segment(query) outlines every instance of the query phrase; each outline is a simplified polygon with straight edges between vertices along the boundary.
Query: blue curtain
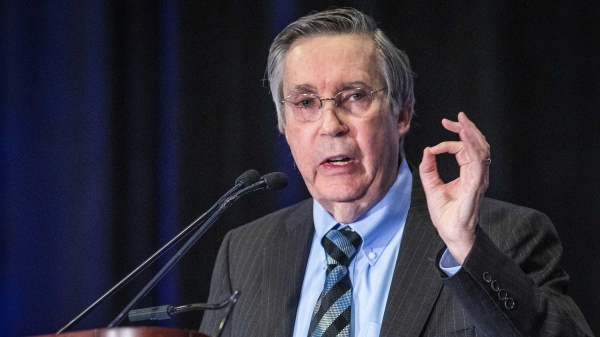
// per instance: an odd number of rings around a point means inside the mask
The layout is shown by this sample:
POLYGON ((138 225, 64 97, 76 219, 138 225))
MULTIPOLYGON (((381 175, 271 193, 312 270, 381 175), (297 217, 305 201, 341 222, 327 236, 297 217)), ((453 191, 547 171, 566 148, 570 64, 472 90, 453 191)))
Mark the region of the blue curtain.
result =
MULTIPOLYGON (((1 171, 1 231, 2 253, 0 303, 0 335, 16 335, 48 333, 56 330, 105 291, 136 264, 117 261, 120 253, 131 257, 131 261, 140 262, 155 249, 178 232, 178 100, 179 82, 178 45, 179 11, 176 3, 167 1, 149 13, 131 16, 138 22, 123 29, 110 12, 116 8, 124 12, 142 10, 131 3, 122 9, 101 0, 82 3, 50 2, 34 4, 18 1, 5 1, 2 6, 1 46, 2 112, 1 171), (155 30, 157 37, 148 38, 147 27, 155 30), (114 50, 128 43, 133 44, 124 50, 114 50), (115 228, 114 223, 121 223, 123 228, 115 228), (125 58, 128 66, 120 64, 125 58)), ((79 328, 104 326, 112 319, 114 304, 99 307, 79 328)), ((158 300, 166 303, 176 301, 176 271, 159 285, 158 300)))
MULTIPOLYGON (((65 321, 63 307, 73 307, 73 293, 89 302, 108 285, 104 266, 108 265, 106 247, 110 239, 110 143, 107 65, 107 33, 103 15, 106 8, 100 1, 77 7, 62 3, 32 6, 20 1, 3 3, 2 18, 2 98, 0 102, 2 113, 2 153, 0 157, 2 174, 2 266, 0 331, 8 335, 39 333, 47 330, 36 328, 38 324, 47 328, 49 322, 65 321)), ((100 318, 106 313, 98 312, 95 317, 100 318)))

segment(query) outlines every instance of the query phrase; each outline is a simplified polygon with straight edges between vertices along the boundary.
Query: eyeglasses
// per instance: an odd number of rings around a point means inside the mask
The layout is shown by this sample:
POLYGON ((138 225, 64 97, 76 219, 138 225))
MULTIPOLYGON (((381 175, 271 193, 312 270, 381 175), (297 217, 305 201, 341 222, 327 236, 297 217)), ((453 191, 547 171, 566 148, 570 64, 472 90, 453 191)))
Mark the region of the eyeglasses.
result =
POLYGON ((364 117, 367 113, 376 93, 385 90, 385 87, 380 89, 372 91, 362 88, 355 88, 343 90, 331 98, 321 98, 313 94, 292 94, 285 97, 280 103, 282 104, 287 103, 290 108, 285 110, 294 118, 299 121, 312 122, 319 120, 322 115, 323 101, 334 101, 335 107, 343 113, 355 117, 364 117))

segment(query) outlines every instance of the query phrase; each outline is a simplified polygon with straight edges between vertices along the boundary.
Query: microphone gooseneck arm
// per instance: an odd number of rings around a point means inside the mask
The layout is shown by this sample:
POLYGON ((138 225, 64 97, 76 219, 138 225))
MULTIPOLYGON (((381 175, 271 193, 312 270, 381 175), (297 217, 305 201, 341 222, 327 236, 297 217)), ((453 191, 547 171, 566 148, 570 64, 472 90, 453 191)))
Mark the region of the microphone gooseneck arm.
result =
POLYGON ((220 303, 216 304, 201 303, 185 305, 176 307, 169 305, 133 310, 129 312, 128 317, 131 322, 134 322, 148 320, 163 320, 168 319, 177 314, 185 312, 201 310, 218 310, 226 307, 225 314, 219 326, 218 334, 214 337, 220 337, 238 299, 240 295, 240 292, 236 290, 228 299, 220 303))
POLYGON ((235 291, 227 300, 217 304, 203 303, 191 304, 180 306, 166 305, 154 307, 132 310, 129 312, 128 317, 131 322, 134 322, 148 320, 160 320, 169 319, 173 316, 184 312, 204 310, 218 310, 228 306, 233 307, 239 297, 240 293, 239 291, 235 291))
POLYGON ((131 272, 84 310, 59 330, 55 334, 59 334, 65 331, 71 327, 85 316, 92 310, 102 303, 143 271, 151 264, 164 254, 168 250, 200 225, 208 217, 212 215, 223 202, 233 194, 243 188, 253 184, 260 179, 260 174, 255 170, 252 169, 245 172, 236 179, 234 187, 232 188, 219 199, 209 210, 204 213, 168 242, 143 262, 131 272))
POLYGON ((287 177, 282 173, 275 172, 262 176, 259 181, 232 194, 221 203, 218 208, 210 217, 188 240, 180 249, 134 298, 117 316, 106 328, 114 327, 120 323, 131 309, 137 305, 141 300, 160 280, 179 260, 221 215, 224 211, 242 196, 256 190, 265 189, 279 189, 287 186, 287 177))

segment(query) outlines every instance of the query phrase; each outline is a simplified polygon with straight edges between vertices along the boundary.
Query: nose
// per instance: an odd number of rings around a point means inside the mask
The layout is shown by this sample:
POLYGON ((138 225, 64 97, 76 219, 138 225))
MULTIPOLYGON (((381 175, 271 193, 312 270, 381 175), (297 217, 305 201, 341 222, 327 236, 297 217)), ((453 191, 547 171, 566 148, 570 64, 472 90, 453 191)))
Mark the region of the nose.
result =
POLYGON ((320 107, 321 109, 325 108, 323 107, 327 100, 333 102, 334 106, 334 107, 338 107, 337 106, 336 98, 322 98, 324 99, 320 99, 320 107))
POLYGON ((348 127, 344 123, 338 116, 336 107, 334 99, 323 99, 322 102, 322 108, 321 106, 323 116, 322 117, 321 134, 331 136, 339 136, 344 134, 348 131, 348 127), (327 101, 331 101, 331 104, 327 104, 326 105, 327 101))

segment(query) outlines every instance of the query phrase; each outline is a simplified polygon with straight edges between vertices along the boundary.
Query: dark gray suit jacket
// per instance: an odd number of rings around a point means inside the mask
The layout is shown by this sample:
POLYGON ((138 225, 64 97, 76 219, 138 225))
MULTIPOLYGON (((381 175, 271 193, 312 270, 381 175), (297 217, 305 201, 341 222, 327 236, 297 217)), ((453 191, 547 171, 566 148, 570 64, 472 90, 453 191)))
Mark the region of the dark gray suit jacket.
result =
MULTIPOLYGON (((578 308, 566 293, 568 276, 558 265, 562 252, 562 248, 550 220, 543 214, 533 210, 490 199, 483 199, 475 244, 459 272, 449 279, 438 269, 439 259, 445 247, 430 219, 420 178, 415 173, 410 207, 382 324, 380 336, 592 336, 591 331, 578 308), (501 300, 492 286, 514 300, 514 308, 507 309, 506 301, 501 300)), ((276 212, 229 232, 226 236, 219 252, 212 279, 209 302, 219 302, 229 297, 233 290, 239 290, 241 295, 222 336, 292 336, 305 269, 314 232, 312 213, 312 198, 293 206, 276 212)), ((210 335, 214 335, 223 314, 217 311, 205 313, 200 331, 210 335)))

